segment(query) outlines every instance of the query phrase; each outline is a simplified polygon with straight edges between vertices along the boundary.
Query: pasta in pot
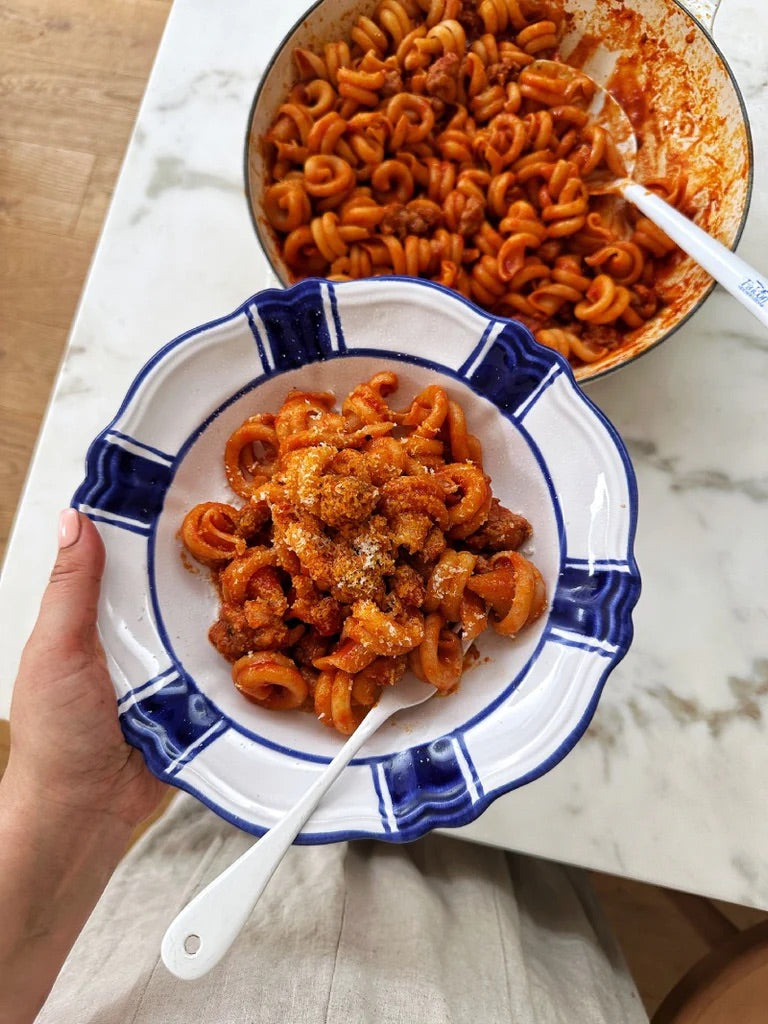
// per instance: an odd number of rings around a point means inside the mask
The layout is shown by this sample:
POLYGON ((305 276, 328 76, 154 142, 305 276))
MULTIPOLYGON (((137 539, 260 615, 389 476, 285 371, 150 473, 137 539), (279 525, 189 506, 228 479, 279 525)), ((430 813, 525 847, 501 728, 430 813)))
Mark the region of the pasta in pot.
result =
POLYGON ((396 373, 382 371, 353 389, 336 412, 332 393, 291 391, 276 414, 258 413, 234 430, 225 446, 224 466, 231 489, 245 503, 202 502, 188 511, 179 530, 183 545, 196 560, 211 568, 220 599, 219 615, 209 632, 210 641, 232 665, 233 684, 247 698, 270 710, 312 709, 320 720, 344 734, 352 733, 386 686, 395 685, 408 668, 444 693, 456 690, 463 672, 466 648, 488 627, 511 638, 537 619, 546 608, 546 589, 540 572, 519 550, 532 535, 529 521, 501 506, 483 469, 481 443, 468 432, 463 408, 438 385, 427 386, 400 412, 387 401, 399 386, 396 373))
MULTIPOLYGON (((583 75, 551 76, 529 67, 537 57, 556 58, 565 16, 555 0, 381 0, 370 17, 360 16, 346 39, 329 42, 315 52, 300 48, 294 54, 299 78, 264 139, 251 141, 268 149, 264 210, 293 280, 318 274, 336 281, 392 274, 427 278, 458 291, 493 314, 524 321, 541 343, 555 348, 577 365, 595 361, 654 316, 663 303, 656 281, 676 247, 664 234, 620 198, 590 194, 589 177, 598 172, 622 173, 621 162, 609 133, 590 121, 586 109, 592 96, 592 83, 583 75)), ((680 208, 686 208, 686 176, 672 174, 646 183, 680 208)))

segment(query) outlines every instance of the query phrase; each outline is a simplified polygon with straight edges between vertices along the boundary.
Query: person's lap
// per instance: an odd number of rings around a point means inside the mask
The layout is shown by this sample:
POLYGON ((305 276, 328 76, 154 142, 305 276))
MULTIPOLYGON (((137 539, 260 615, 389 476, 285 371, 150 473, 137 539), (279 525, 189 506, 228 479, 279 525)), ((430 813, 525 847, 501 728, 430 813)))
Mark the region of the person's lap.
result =
POLYGON ((173 978, 158 956, 165 928, 185 903, 250 845, 254 838, 227 824, 194 799, 181 793, 121 864, 65 964, 36 1024, 133 1024, 303 1022, 310 1024, 499 1024, 513 1021, 529 1024, 640 1024, 648 1019, 612 937, 601 922, 582 872, 435 834, 403 846, 369 841, 291 848, 230 952, 204 979, 190 983, 173 978))

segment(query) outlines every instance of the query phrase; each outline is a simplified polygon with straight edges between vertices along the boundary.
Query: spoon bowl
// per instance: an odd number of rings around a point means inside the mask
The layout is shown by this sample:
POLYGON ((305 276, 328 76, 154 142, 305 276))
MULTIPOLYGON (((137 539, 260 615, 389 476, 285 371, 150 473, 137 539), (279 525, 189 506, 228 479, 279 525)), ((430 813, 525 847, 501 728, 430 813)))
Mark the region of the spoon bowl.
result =
POLYGON ((607 89, 581 70, 557 61, 540 59, 529 65, 527 70, 539 73, 543 79, 566 81, 565 100, 581 98, 591 122, 606 131, 605 167, 588 176, 587 186, 591 194, 617 193, 635 206, 685 252, 689 255, 764 325, 768 327, 768 279, 655 193, 633 179, 638 150, 636 137, 629 115, 607 89))
POLYGON ((596 195, 619 191, 619 180, 633 177, 638 151, 637 137, 628 114, 610 91, 580 69, 559 61, 539 59, 527 66, 527 73, 540 73, 543 80, 552 79, 566 83, 565 101, 575 98, 585 104, 585 110, 591 123, 607 132, 610 148, 606 154, 607 167, 593 172, 587 182, 590 194, 596 195))

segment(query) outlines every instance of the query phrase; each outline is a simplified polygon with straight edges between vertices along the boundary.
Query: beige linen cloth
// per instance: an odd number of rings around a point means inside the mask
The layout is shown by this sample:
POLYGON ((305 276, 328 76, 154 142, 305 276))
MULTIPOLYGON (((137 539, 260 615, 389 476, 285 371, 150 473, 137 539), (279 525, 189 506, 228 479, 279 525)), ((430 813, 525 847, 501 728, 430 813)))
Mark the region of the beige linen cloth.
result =
POLYGON ((207 976, 196 982, 181 982, 167 971, 158 954, 166 926, 189 900, 254 841, 190 797, 182 793, 122 862, 65 964, 36 1024, 411 1024, 647 1024, 647 1016, 614 941, 600 919, 582 872, 433 834, 406 846, 367 841, 292 848, 281 864, 231 951, 207 976))

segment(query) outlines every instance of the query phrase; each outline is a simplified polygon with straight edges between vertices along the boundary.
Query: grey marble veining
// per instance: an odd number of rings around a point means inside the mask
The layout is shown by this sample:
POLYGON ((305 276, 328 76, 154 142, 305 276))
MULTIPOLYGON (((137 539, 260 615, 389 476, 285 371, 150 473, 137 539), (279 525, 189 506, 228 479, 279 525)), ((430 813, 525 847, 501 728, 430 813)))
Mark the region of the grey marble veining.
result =
MULTIPOLYGON (((768 909, 768 411, 768 334, 719 287, 696 315, 667 342, 629 367, 586 388, 626 440, 637 472, 640 507, 636 552, 643 579, 632 649, 610 678, 590 728, 572 753, 545 777, 496 801, 482 817, 461 831, 470 838, 768 909)), ((299 0, 233 0, 221 18, 205 0, 176 0, 89 278, 17 519, 0 588, 0 617, 4 624, 0 713, 7 715, 13 678, 24 638, 31 627, 55 547, 55 516, 78 484, 88 443, 113 415, 129 382, 150 354, 180 332, 228 312, 254 291, 276 285, 251 228, 242 181, 242 157, 248 111, 261 72, 275 47, 305 5, 299 0)), ((713 32, 741 87, 753 131, 755 178, 751 209, 739 249, 743 257, 768 272, 768 32, 751 30, 765 21, 759 0, 722 0, 713 32)))

